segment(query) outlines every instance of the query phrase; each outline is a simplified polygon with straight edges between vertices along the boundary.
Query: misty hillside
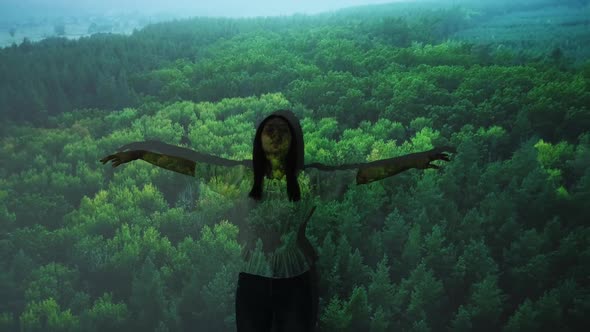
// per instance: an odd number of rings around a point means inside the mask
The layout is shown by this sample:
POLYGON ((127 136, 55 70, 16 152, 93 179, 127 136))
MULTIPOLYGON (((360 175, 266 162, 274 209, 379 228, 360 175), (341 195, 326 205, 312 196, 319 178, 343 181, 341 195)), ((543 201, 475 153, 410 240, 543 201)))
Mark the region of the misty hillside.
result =
POLYGON ((235 292, 241 259, 240 230, 244 217, 261 216, 279 223, 280 217, 261 208, 243 212, 253 180, 248 178, 236 184, 240 170, 198 165, 195 178, 137 160, 114 168, 98 161, 126 143, 154 140, 233 160, 252 159, 252 144, 257 124, 276 109, 291 109, 301 121, 305 139, 305 162, 332 165, 372 162, 448 146, 457 148, 449 162, 435 161, 439 169, 415 169, 363 186, 350 181, 347 171, 329 173, 311 169, 300 175, 301 190, 317 207, 306 233, 318 252, 320 281, 319 331, 579 331, 590 324, 590 226, 590 41, 587 1, 560 2, 539 0, 494 4, 459 0, 455 5, 395 4, 349 8, 317 15, 246 18, 199 17, 148 24, 130 16, 97 22, 91 34, 89 20, 57 24, 47 20, 46 28, 67 37, 79 28, 81 35, 74 39, 51 37, 35 42, 29 40, 0 49, 0 331, 236 331, 235 292))

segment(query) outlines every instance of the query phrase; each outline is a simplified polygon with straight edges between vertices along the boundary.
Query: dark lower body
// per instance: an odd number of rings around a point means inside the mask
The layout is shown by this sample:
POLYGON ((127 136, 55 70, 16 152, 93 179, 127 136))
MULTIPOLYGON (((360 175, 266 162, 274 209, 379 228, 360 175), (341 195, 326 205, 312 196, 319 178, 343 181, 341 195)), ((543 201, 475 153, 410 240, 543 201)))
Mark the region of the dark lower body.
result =
POLYGON ((314 265, 311 270, 294 277, 276 279, 240 272, 236 294, 236 316, 237 332, 314 332, 316 327, 318 306, 317 275, 314 265))

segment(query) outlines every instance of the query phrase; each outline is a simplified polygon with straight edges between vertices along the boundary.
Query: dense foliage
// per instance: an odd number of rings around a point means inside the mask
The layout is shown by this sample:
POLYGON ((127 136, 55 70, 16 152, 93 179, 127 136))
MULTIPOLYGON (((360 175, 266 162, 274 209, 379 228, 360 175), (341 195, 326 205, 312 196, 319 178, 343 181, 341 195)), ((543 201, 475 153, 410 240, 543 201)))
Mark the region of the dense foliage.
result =
POLYGON ((462 8, 396 11, 394 5, 389 13, 360 8, 327 15, 233 20, 202 18, 152 25, 130 36, 98 35, 76 41, 51 39, 0 50, 0 331, 235 331, 234 298, 240 249, 235 239, 239 230, 232 209, 247 194, 250 184, 230 185, 232 173, 202 167, 199 180, 159 169, 139 160, 113 170, 97 161, 125 143, 153 138, 233 159, 249 158, 256 123, 275 109, 290 108, 302 119, 307 160, 333 164, 378 160, 443 145, 457 146, 458 154, 439 171, 411 171, 365 186, 353 186, 334 175, 311 171, 301 178, 303 191, 322 200, 306 232, 319 251, 321 280, 320 331, 574 331, 589 324, 590 227, 586 224, 590 211, 590 63, 552 54, 531 58, 513 51, 449 40, 454 33, 474 24, 462 8))

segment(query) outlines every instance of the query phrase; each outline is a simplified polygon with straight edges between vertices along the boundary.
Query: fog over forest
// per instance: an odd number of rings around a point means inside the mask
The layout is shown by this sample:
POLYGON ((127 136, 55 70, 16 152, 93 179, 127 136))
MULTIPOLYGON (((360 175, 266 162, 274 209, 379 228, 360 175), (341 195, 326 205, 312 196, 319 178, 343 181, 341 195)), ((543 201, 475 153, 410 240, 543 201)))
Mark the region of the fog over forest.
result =
POLYGON ((186 15, 209 16, 251 16, 288 15, 296 13, 305 13, 310 14, 353 6, 397 2, 401 0, 324 0, 320 1, 306 0, 273 1, 269 0, 252 0, 248 1, 234 0, 205 1, 177 0, 168 1, 156 0, 123 0, 119 1, 115 0, 94 1, 90 0, 58 0, 54 1, 42 0, 7 0, 2 3, 2 13, 15 16, 20 14, 33 15, 41 14, 50 15, 60 15, 64 13, 71 15, 87 13, 122 12, 139 12, 147 14, 160 13, 172 13, 186 15))

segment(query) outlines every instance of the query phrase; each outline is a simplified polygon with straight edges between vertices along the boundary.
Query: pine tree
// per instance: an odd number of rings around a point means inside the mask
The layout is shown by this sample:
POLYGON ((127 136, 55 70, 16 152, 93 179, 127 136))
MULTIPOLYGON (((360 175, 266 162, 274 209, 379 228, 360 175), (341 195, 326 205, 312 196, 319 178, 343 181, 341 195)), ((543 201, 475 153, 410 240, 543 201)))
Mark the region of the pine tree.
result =
POLYGON ((368 290, 368 297, 371 304, 375 307, 381 307, 383 314, 394 311, 394 296, 396 290, 390 279, 389 271, 390 269, 387 265, 387 255, 385 254, 377 266, 375 271, 371 275, 371 281, 368 290))
POLYGON ((331 300, 321 315, 320 320, 320 329, 327 331, 349 331, 351 326, 352 318, 350 313, 346 309, 346 301, 340 300, 337 296, 333 296, 331 300))
POLYGON ((147 257, 141 269, 132 282, 132 294, 130 298, 130 308, 134 315, 134 323, 135 329, 148 330, 152 330, 156 328, 161 320, 166 309, 166 302, 164 296, 164 284, 158 271, 152 261, 150 257, 147 257))
POLYGON ((388 315, 382 310, 384 309, 379 306, 375 312, 371 319, 370 332, 384 332, 388 331, 388 328, 390 324, 389 322, 388 315))
POLYGON ((368 304, 367 293, 364 286, 358 286, 360 287, 355 287, 345 309, 347 313, 351 318, 351 331, 368 331, 370 327, 371 321, 371 313, 372 309, 370 305, 368 304))

